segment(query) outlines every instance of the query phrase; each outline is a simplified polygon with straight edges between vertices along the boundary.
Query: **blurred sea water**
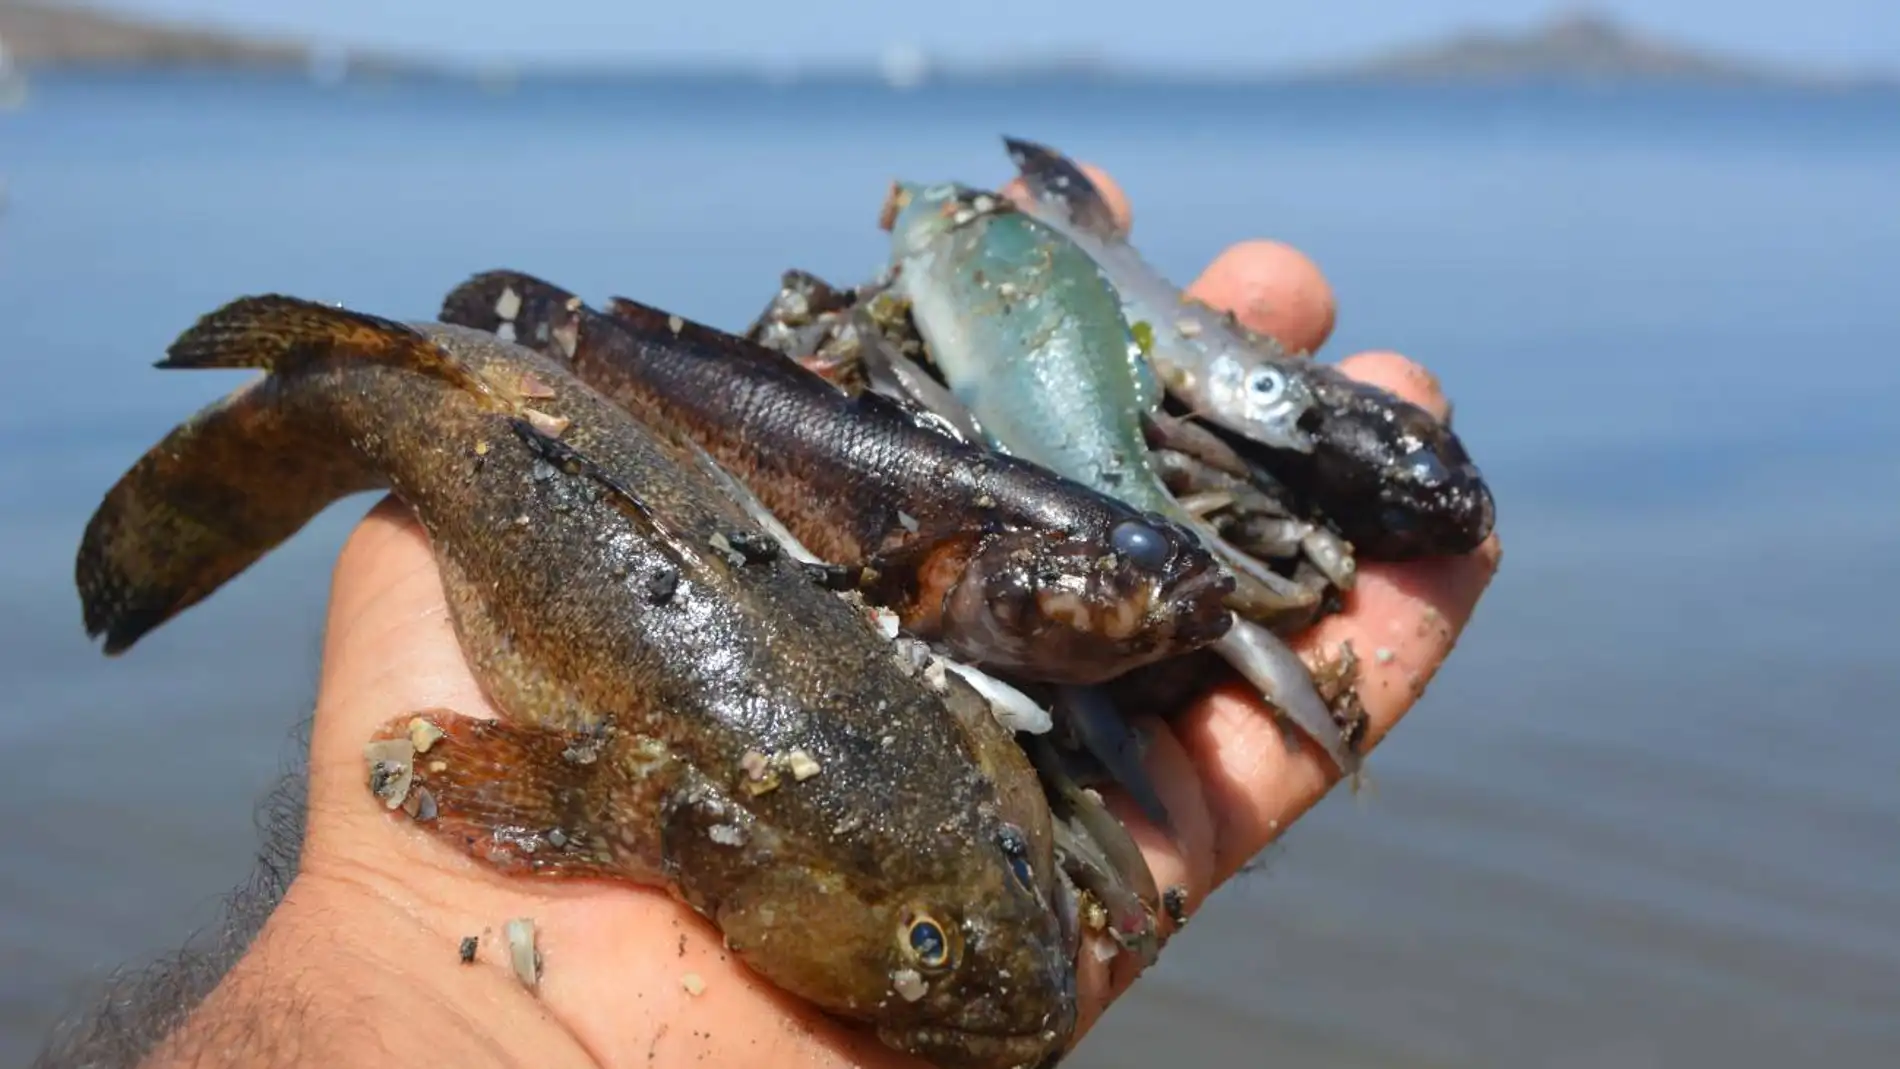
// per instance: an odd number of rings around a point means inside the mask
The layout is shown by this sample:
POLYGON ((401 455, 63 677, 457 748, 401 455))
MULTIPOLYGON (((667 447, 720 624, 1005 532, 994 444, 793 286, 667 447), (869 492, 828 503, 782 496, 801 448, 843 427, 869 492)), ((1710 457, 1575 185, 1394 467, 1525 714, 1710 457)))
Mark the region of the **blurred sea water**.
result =
POLYGON ((1374 758, 1375 792, 1330 798, 1249 876, 1222 890, 1073 1060, 1100 1069, 1186 1058, 1199 1065, 1648 1067, 1900 1065, 1900 718, 1891 715, 1900 575, 1900 312, 1900 99, 1880 95, 1258 88, 1241 89, 772 87, 721 83, 527 83, 505 96, 449 85, 339 86, 232 77, 41 78, 24 110, 0 115, 0 337, 11 401, 0 420, 0 891, 0 1061, 30 1059, 53 1020, 113 967, 175 947, 250 870, 254 810, 310 705, 330 562, 368 497, 342 503, 241 579, 113 661, 85 643, 71 576, 78 534, 103 491, 159 435, 237 380, 151 370, 165 345, 197 316, 239 293, 287 292, 399 317, 430 317, 448 288, 479 269, 514 266, 598 299, 616 291, 733 329, 745 324, 792 265, 847 283, 871 274, 886 252, 876 208, 892 177, 1001 183, 1003 132, 1044 140, 1109 168, 1135 201, 1137 241, 1182 282, 1230 241, 1270 235, 1314 255, 1340 294, 1340 327, 1322 357, 1394 347, 1430 365, 1457 401, 1458 428, 1497 490, 1507 559, 1462 646, 1414 715, 1374 758))

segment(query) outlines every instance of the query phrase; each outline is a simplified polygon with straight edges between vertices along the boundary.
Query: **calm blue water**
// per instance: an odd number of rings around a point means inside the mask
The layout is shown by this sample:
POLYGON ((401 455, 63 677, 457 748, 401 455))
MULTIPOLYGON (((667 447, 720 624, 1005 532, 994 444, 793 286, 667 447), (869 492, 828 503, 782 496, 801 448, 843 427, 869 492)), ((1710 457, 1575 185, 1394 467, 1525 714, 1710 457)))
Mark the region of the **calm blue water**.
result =
POLYGON ((876 208, 891 177, 1001 181, 1000 132, 1045 139, 1111 168, 1136 202, 1137 236, 1152 259, 1184 281, 1230 240, 1267 235, 1300 244, 1326 268, 1341 297, 1340 329, 1327 354, 1395 347, 1430 364, 1457 399, 1460 431, 1496 484, 1506 568, 1451 666, 1375 763, 1375 794, 1331 799, 1251 876, 1221 893, 1076 1060, 1100 1068, 1190 1056, 1197 1065, 1774 1066, 1825 1055, 1833 1067, 1900 1063, 1900 717, 1893 716, 1900 532, 1900 103, 1895 98, 1371 91, 784 91, 732 86, 535 86, 505 97, 445 87, 328 90, 258 80, 40 80, 26 110, 0 116, 0 343, 8 398, 0 416, 0 964, 0 1060, 25 1060, 55 1015, 112 966, 175 946, 245 874, 254 848, 251 805, 277 774, 288 731, 308 713, 330 559, 367 499, 347 501, 238 582, 113 662, 85 644, 70 572, 78 534, 101 493, 142 450, 233 378, 153 372, 149 364, 193 318, 237 294, 280 290, 400 317, 424 317, 468 273, 511 265, 597 297, 616 291, 733 328, 749 320, 789 265, 851 282, 880 261, 876 208))

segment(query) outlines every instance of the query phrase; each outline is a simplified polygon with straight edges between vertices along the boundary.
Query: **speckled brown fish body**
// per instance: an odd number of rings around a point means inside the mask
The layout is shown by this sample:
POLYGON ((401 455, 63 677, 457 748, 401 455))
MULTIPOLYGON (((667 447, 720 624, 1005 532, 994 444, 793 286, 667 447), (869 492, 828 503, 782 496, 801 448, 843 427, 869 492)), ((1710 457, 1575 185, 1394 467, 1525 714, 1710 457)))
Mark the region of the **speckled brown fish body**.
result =
POLYGON ((850 397, 818 376, 747 340, 620 298, 609 316, 595 312, 566 291, 516 271, 477 275, 445 299, 443 321, 499 331, 571 363, 576 375, 629 409, 646 424, 698 445, 742 481, 807 548, 828 562, 871 568, 866 596, 893 609, 910 632, 941 643, 963 661, 1041 681, 1090 684, 1204 646, 1227 631, 1231 618, 1221 603, 1232 583, 1186 530, 1033 465, 961 439, 938 423, 873 392, 850 397))
POLYGON ((887 1042, 951 1067, 1034 1065, 1065 1044, 1074 1023, 1073 975, 1054 913, 1049 818, 1030 766, 975 694, 955 680, 934 680, 900 657, 857 606, 819 588, 692 462, 552 361, 483 332, 438 324, 406 325, 283 297, 242 299, 206 317, 179 339, 163 367, 266 367, 271 372, 176 429, 113 488, 85 533, 77 568, 87 627, 115 652, 213 591, 345 492, 388 486, 411 505, 431 537, 463 650, 504 721, 478 722, 439 710, 392 722, 372 749, 372 788, 431 832, 502 868, 667 886, 716 923, 743 959, 778 985, 834 1013, 873 1023, 887 1042))

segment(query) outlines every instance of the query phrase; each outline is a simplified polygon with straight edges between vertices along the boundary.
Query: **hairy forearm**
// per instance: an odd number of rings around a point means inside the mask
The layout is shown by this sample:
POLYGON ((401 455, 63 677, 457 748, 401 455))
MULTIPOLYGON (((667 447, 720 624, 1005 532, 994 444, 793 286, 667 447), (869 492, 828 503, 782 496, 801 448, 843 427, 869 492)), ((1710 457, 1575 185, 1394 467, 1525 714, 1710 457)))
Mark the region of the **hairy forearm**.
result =
POLYGON ((592 1065, 569 1034, 494 970, 451 972, 459 967, 441 953, 441 940, 369 893, 342 883, 299 879, 248 951, 220 984, 144 1064, 149 1069, 221 1069, 256 1066, 289 1067, 408 1064, 489 1067, 592 1065))
POLYGON ((295 881, 304 829, 305 781, 301 774, 286 777, 260 807, 261 850, 254 875, 226 901, 220 925, 197 935, 186 949, 154 963, 118 974, 91 1011, 63 1023, 36 1064, 37 1069, 222 1069, 241 1066, 301 1067, 391 1063, 458 1066, 591 1065, 573 1039, 520 991, 501 988, 457 966, 435 937, 366 892, 330 880, 295 881))
POLYGON ((224 901, 219 924, 197 933, 182 950, 149 964, 121 970, 110 979, 91 1010, 63 1021, 35 1065, 40 1069, 117 1069, 138 1065, 191 1015, 245 953, 287 891, 295 871, 302 843, 306 784, 301 773, 286 774, 259 806, 260 848, 252 876, 224 901))

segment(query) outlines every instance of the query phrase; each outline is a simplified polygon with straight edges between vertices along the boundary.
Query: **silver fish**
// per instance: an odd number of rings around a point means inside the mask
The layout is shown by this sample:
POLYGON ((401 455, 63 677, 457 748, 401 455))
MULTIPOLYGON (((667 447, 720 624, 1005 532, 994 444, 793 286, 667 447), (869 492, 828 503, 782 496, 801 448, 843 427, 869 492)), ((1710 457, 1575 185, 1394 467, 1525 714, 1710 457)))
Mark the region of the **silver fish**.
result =
POLYGON ((1242 331, 1227 315, 1185 296, 1131 246, 1094 186, 1071 161, 1045 146, 1006 136, 1005 145, 1032 197, 1027 213, 1075 243, 1102 269, 1120 296, 1133 331, 1166 387, 1201 417, 1270 447, 1310 453, 1314 438, 1299 424, 1316 401, 1293 357, 1273 339, 1242 331))

